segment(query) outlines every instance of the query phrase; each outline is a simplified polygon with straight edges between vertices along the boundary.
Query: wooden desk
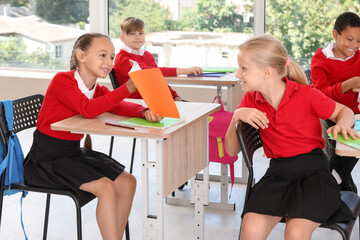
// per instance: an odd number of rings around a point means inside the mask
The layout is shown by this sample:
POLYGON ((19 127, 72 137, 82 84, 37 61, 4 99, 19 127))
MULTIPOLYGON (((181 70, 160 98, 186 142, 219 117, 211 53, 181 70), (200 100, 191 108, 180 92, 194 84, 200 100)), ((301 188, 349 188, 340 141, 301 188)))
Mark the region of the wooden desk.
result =
MULTIPOLYGON (((189 85, 212 86, 217 86, 217 95, 220 96, 224 105, 228 111, 235 111, 244 95, 244 93, 241 88, 239 80, 236 76, 236 72, 230 73, 220 77, 199 77, 179 76, 165 77, 168 84, 189 85), (222 95, 222 87, 227 87, 227 99, 225 102, 221 97, 222 95), (235 92, 237 94, 232 94, 235 92)), ((221 167, 219 176, 215 175, 210 175, 210 180, 220 182, 220 202, 210 202, 209 207, 212 208, 224 210, 231 210, 235 211, 235 204, 228 204, 228 184, 229 180, 228 173, 228 164, 221 164, 221 167)), ((168 197, 167 204, 186 205, 190 204, 189 200, 184 199, 180 199, 172 197, 168 197)), ((247 183, 248 173, 247 169, 243 167, 241 177, 235 177, 235 183, 245 184, 247 183)), ((245 162, 242 162, 242 167, 245 166, 245 162)))
POLYGON ((227 87, 227 100, 223 102, 227 108, 228 111, 234 111, 239 104, 244 94, 242 91, 240 84, 239 79, 235 77, 236 73, 235 73, 230 73, 225 75, 221 77, 199 77, 177 76, 165 77, 166 81, 170 84, 185 85, 211 86, 217 87, 217 94, 221 97, 222 93, 221 91, 222 87, 227 87), (235 95, 232 93, 236 91, 235 95))
MULTIPOLYGON (((166 129, 141 128, 140 126, 137 130, 132 130, 105 125, 105 122, 117 123, 120 120, 128 118, 109 113, 105 113, 93 119, 87 119, 79 115, 60 121, 51 125, 51 129, 55 130, 68 131, 75 133, 85 133, 118 136, 136 137, 141 139, 142 179, 142 200, 143 210, 142 214, 143 222, 143 239, 166 239, 164 236, 164 198, 170 194, 187 180, 191 179, 191 200, 195 205, 195 239, 204 239, 204 205, 209 204, 208 153, 208 116, 212 113, 220 109, 220 104, 185 102, 177 102, 177 104, 180 114, 186 120, 166 129), (150 167, 156 169, 156 216, 150 215, 149 208, 149 171, 150 167), (154 139, 156 143, 156 158, 154 162, 149 159, 148 139, 154 139), (204 170, 204 180, 198 180, 194 177, 200 170, 204 170)), ((128 100, 130 101, 144 104, 143 100, 128 100)))

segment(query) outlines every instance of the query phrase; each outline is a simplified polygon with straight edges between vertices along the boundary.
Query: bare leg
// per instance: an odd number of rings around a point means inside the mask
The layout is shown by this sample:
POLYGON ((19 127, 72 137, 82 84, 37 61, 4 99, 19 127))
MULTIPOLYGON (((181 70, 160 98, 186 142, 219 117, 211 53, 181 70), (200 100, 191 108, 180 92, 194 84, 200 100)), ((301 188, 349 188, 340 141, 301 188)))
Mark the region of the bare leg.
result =
POLYGON ((285 231, 284 236, 285 234, 285 240, 311 240, 312 233, 314 232, 316 228, 320 226, 320 223, 317 223, 306 219, 298 218, 290 218, 292 219, 287 219, 286 224, 285 231))
POLYGON ((120 238, 118 239, 122 239, 123 233, 128 220, 136 188, 136 180, 134 176, 124 171, 124 172, 119 175, 114 182, 116 187, 117 201, 117 220, 120 238))
POLYGON ((98 224, 103 240, 119 240, 119 234, 117 212, 116 189, 115 185, 113 181, 105 177, 86 183, 82 184, 80 187, 81 190, 89 192, 95 195, 98 199, 96 214, 98 224))
POLYGON ((276 225, 282 218, 280 217, 276 217, 268 215, 261 214, 249 212, 244 215, 241 226, 240 239, 243 240, 265 240, 272 230, 276 225))

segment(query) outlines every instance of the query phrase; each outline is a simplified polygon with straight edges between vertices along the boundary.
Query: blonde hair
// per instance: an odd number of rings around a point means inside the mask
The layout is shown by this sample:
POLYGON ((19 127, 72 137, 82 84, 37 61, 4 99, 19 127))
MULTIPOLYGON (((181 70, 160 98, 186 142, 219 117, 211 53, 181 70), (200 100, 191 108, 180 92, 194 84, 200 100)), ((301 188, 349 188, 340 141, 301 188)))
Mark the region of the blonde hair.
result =
MULTIPOLYGON (((249 57, 257 66, 265 68, 269 66, 277 70, 282 77, 286 77, 290 80, 294 81, 300 84, 307 85, 309 84, 306 76, 300 65, 296 61, 292 60, 288 61, 288 54, 286 49, 284 45, 278 40, 276 38, 269 35, 262 35, 264 36, 255 37, 248 40, 239 46, 239 51, 249 51, 249 57)), ((331 146, 328 139, 326 131, 327 125, 324 120, 320 119, 322 130, 322 136, 325 140, 325 146, 323 150, 324 154, 330 159, 331 153, 331 146)))
POLYGON ((300 65, 296 61, 292 60, 287 64, 288 60, 288 54, 286 49, 284 45, 278 40, 274 37, 269 35, 262 35, 264 36, 255 37, 248 40, 241 44, 239 47, 240 52, 244 51, 248 51, 250 52, 249 56, 254 63, 260 67, 265 68, 269 66, 276 70, 282 77, 286 77, 290 80, 297 82, 297 83, 307 85, 308 83, 306 76, 300 65))

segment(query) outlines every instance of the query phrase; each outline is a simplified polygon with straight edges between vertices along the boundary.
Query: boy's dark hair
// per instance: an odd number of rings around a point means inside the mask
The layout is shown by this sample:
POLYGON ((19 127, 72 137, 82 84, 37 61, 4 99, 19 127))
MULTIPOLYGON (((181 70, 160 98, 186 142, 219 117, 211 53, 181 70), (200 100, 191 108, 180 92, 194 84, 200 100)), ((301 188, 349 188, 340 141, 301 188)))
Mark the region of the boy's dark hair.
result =
POLYGON ((143 21, 140 19, 133 17, 128 17, 122 21, 120 25, 121 31, 123 33, 128 34, 131 32, 141 30, 143 29, 145 25, 143 21))
POLYGON ((340 35, 344 29, 349 26, 352 27, 360 27, 360 18, 356 13, 350 12, 345 12, 343 13, 337 17, 337 18, 334 25, 334 28, 340 35))
POLYGON ((70 60, 70 70, 76 69, 78 66, 78 60, 76 56, 76 51, 77 49, 81 49, 82 51, 86 51, 91 44, 94 38, 106 38, 110 40, 111 39, 107 36, 103 34, 99 33, 88 33, 81 35, 76 41, 73 47, 73 48, 70 60))

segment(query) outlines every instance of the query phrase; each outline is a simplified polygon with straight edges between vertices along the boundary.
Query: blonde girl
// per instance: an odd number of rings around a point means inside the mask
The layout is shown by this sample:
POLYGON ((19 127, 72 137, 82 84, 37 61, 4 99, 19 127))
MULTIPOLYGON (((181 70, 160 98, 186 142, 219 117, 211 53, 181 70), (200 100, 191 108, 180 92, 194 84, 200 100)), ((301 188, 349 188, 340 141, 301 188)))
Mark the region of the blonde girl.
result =
POLYGON ((225 146, 229 155, 236 155, 241 150, 236 137, 235 126, 236 122, 241 120, 258 129, 263 142, 263 147, 266 155, 270 160, 269 167, 265 174, 253 188, 251 194, 243 212, 243 219, 241 228, 240 239, 246 240, 253 239, 266 239, 274 227, 282 218, 286 218, 285 239, 310 239, 313 232, 320 224, 348 220, 354 217, 349 209, 340 199, 340 192, 337 184, 330 172, 328 161, 322 150, 325 144, 322 134, 320 119, 330 119, 337 123, 326 131, 335 135, 335 139, 340 132, 347 139, 348 135, 354 139, 360 136, 351 129, 355 121, 353 112, 346 107, 335 102, 307 83, 306 77, 299 64, 289 58, 285 47, 274 37, 265 35, 248 40, 239 46, 238 62, 239 68, 236 76, 240 79, 243 89, 246 93, 233 117, 225 137, 225 146))

